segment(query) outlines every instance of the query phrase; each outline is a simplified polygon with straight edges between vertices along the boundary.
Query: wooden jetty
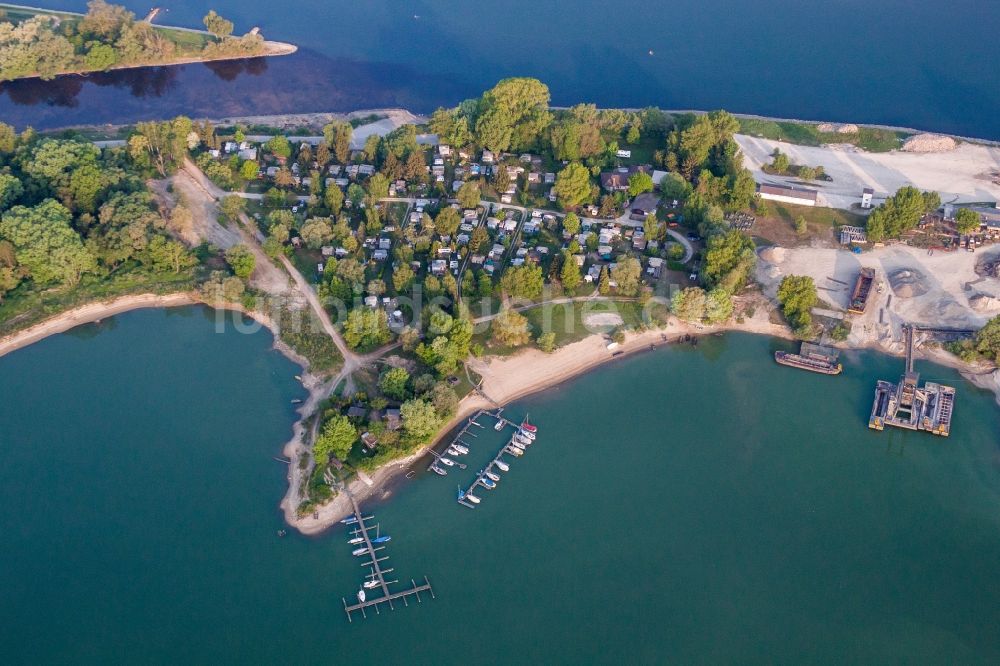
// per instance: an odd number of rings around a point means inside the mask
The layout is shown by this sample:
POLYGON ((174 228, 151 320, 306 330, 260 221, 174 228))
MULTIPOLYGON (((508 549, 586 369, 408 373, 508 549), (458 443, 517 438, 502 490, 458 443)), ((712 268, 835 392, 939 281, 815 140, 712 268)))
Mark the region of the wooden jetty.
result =
POLYGON ((921 387, 919 383, 919 373, 914 370, 913 346, 915 327, 911 325, 903 328, 906 339, 906 370, 897 385, 881 379, 877 383, 868 428, 882 431, 886 425, 913 430, 920 430, 947 437, 950 433, 956 389, 929 381, 921 387))
POLYGON ((345 611, 349 621, 353 622, 352 613, 360 611, 366 619, 366 609, 374 608, 380 615, 379 604, 388 604, 390 610, 396 610, 392 602, 402 600, 406 607, 410 596, 415 597, 418 603, 422 603, 420 592, 430 593, 431 599, 435 598, 432 588, 426 575, 422 586, 411 579, 412 587, 393 592, 388 586, 399 581, 387 581, 385 575, 395 570, 383 567, 381 563, 389 560, 387 556, 379 557, 379 551, 383 550, 384 546, 375 547, 369 534, 372 527, 366 523, 374 516, 365 517, 355 499, 349 495, 356 519, 355 528, 351 533, 362 537, 370 561, 362 562, 361 567, 370 567, 372 572, 371 578, 378 583, 378 588, 371 590, 373 592, 382 591, 382 596, 350 604, 342 598, 345 611))
MULTIPOLYGON (((497 462, 502 461, 506 463, 503 459, 504 454, 509 452, 509 446, 514 445, 524 448, 522 445, 515 443, 514 434, 510 439, 504 444, 494 457, 479 473, 473 482, 463 491, 458 495, 457 502, 461 505, 471 509, 475 509, 477 505, 467 500, 466 496, 470 494, 478 487, 488 488, 483 482, 487 472, 492 468, 494 468, 497 462)), ((514 423, 502 415, 502 410, 498 409, 495 413, 484 412, 506 426, 514 427, 516 434, 521 428, 521 424, 514 423)))

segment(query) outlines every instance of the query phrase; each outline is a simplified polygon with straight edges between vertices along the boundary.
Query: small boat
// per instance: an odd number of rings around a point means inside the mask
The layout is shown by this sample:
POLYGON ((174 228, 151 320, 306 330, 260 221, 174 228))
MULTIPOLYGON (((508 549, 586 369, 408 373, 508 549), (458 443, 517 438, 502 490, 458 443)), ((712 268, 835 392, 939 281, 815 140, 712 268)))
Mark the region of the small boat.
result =
POLYGON ((506 423, 502 420, 498 420, 494 427, 495 431, 500 431, 504 428, 505 424, 506 423))
POLYGON ((515 435, 513 441, 520 445, 530 445, 533 441, 519 433, 515 435))
POLYGON ((537 433, 537 427, 534 425, 529 423, 526 419, 520 426, 521 429, 532 433, 537 433))
POLYGON ((445 457, 438 457, 438 462, 443 464, 447 466, 454 466, 455 462, 445 457))
POLYGON ((458 454, 464 455, 469 453, 469 449, 465 446, 457 443, 453 443, 450 448, 451 448, 458 452, 458 454))
POLYGON ((500 476, 494 472, 488 470, 485 474, 488 478, 496 482, 500 480, 500 476))
POLYGON ((450 446, 446 449, 446 453, 450 455, 456 456, 461 454, 458 450, 453 447, 455 446, 450 446))
POLYGON ((496 487, 496 483, 492 480, 484 476, 479 479, 480 484, 484 487, 491 490, 496 487))
POLYGON ((360 589, 357 594, 357 596, 359 600, 359 602, 364 603, 366 599, 366 595, 364 589, 360 589))
POLYGON ((372 540, 372 544, 379 544, 389 542, 392 536, 384 535, 376 538, 372 540))
POLYGON ((443 469, 439 467, 435 464, 432 464, 429 469, 435 473, 439 475, 444 476, 448 473, 443 469))
POLYGON ((291 402, 291 404, 300 404, 304 401, 301 399, 292 399, 291 402))
POLYGON ((510 468, 508 464, 502 460, 498 460, 493 464, 499 469, 504 472, 508 472, 510 468))
POLYGON ((530 440, 534 441, 536 438, 536 434, 530 431, 522 430, 518 434, 530 440))
POLYGON ((362 585, 366 589, 373 589, 378 587, 379 586, 379 582, 375 580, 369 580, 371 581, 367 581, 362 585))
POLYGON ((517 456, 522 456, 524 453, 523 449, 520 448, 513 445, 509 445, 506 447, 506 451, 511 454, 517 456))
POLYGON ((355 556, 361 556, 369 553, 369 551, 367 547, 362 547, 364 548, 359 548, 354 550, 352 553, 355 556))
POLYGON ((464 499, 469 501, 475 504, 481 503, 481 499, 474 495, 470 493, 466 493, 464 497, 464 499))
POLYGON ((356 545, 364 542, 364 538, 359 536, 351 539, 348 542, 349 545, 356 545))
POLYGON ((353 524, 358 522, 358 520, 357 516, 353 515, 339 521, 343 524, 348 525, 353 524))

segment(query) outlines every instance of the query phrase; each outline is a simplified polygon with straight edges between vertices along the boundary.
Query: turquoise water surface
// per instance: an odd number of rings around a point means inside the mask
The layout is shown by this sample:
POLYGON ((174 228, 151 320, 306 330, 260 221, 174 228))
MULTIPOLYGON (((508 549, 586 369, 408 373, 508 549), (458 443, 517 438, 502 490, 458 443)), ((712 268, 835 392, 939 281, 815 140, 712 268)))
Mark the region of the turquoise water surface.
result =
POLYGON ((291 432, 297 368, 271 350, 269 334, 216 333, 210 310, 139 311, 60 335, 0 359, 0 446, 0 590, 0 651, 6 663, 403 663, 610 663, 895 663, 998 663, 1000 615, 1000 458, 995 435, 1000 419, 992 398, 941 367, 920 363, 925 376, 953 383, 960 389, 952 438, 905 432, 872 433, 865 426, 874 377, 895 377, 902 361, 868 353, 849 354, 843 377, 829 378, 776 366, 770 358, 775 341, 737 333, 629 358, 507 408, 512 416, 529 412, 541 430, 538 441, 473 512, 455 504, 454 493, 502 443, 490 428, 474 441, 469 470, 442 478, 425 474, 399 488, 388 502, 367 507, 393 539, 387 551, 400 579, 430 577, 437 600, 348 624, 340 600, 355 595, 363 575, 340 526, 319 538, 278 537, 285 468, 272 460, 291 432))

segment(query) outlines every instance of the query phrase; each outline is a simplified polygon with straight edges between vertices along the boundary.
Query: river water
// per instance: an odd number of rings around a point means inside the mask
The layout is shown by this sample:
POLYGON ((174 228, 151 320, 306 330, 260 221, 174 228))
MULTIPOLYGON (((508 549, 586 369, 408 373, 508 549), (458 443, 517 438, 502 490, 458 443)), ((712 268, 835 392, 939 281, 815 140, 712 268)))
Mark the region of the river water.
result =
MULTIPOLYGON (((796 118, 900 125, 1000 140, 1000 39, 1000 8, 977 0, 838 0, 822 3, 793 0, 678 0, 656 4, 634 0, 571 0, 505 0, 483 3, 459 3, 442 0, 364 0, 291 0, 277 4, 260 0, 200 0, 196 2, 163 2, 160 23, 198 27, 209 6, 234 20, 238 33, 259 25, 267 37, 300 45, 299 54, 263 61, 153 69, 60 79, 54 82, 25 81, 0 86, 0 120, 40 128, 86 123, 125 122, 184 113, 193 117, 349 110, 399 105, 422 113, 475 96, 504 76, 533 75, 549 83, 556 105, 593 102, 603 106, 659 106, 665 108, 726 108, 730 111, 796 118)), ((84 10, 86 0, 35 0, 39 6, 84 10)), ((146 0, 126 0, 139 17, 149 10, 146 0)))
POLYGON ((468 663, 999 663, 1000 515, 1000 415, 991 395, 974 388, 949 370, 918 361, 922 375, 959 387, 952 438, 906 432, 873 433, 865 427, 875 377, 897 377, 902 361, 870 353, 847 353, 844 376, 829 378, 777 366, 770 357, 778 341, 738 333, 628 358, 507 408, 513 418, 529 411, 540 438, 474 512, 454 503, 455 489, 502 444, 489 427, 472 440, 471 469, 442 478, 423 473, 384 503, 367 505, 391 540, 386 551, 400 579, 429 577, 438 599, 348 624, 340 598, 354 596, 363 574, 340 526, 319 537, 277 536, 286 469, 275 461, 294 421, 297 367, 270 349, 270 334, 217 333, 211 310, 137 311, 57 336, 0 359, 0 590, 0 651, 6 663, 468 663))

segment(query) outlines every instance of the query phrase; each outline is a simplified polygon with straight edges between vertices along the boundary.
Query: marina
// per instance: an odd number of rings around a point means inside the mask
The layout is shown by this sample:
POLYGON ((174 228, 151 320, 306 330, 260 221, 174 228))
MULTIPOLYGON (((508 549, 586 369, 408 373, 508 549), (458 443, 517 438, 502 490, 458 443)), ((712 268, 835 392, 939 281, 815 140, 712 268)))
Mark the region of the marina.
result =
POLYGON ((923 386, 919 386, 919 373, 914 370, 913 350, 915 327, 911 325, 904 328, 906 339, 906 362, 905 371, 898 384, 883 380, 877 380, 874 398, 868 428, 881 431, 886 425, 912 430, 919 430, 946 437, 950 435, 956 388, 932 382, 926 382, 923 386))
MULTIPOLYGON (((517 457, 523 456, 525 449, 536 440, 537 427, 527 422, 527 418, 520 424, 511 421, 502 415, 502 410, 498 409, 494 412, 481 410, 473 416, 456 438, 461 436, 464 431, 474 425, 484 427, 475 420, 484 415, 496 419, 495 430, 499 432, 508 427, 513 428, 514 432, 493 458, 483 468, 478 471, 474 480, 466 489, 458 488, 456 500, 461 505, 474 510, 482 499, 472 492, 479 488, 490 491, 496 489, 502 478, 500 472, 507 473, 510 469, 510 464, 502 458, 505 454, 517 457)), ((436 467, 436 463, 430 467, 436 467)))
POLYGON ((361 611, 363 618, 367 618, 366 610, 374 608, 377 614, 380 614, 380 604, 388 604, 390 610, 395 610, 394 601, 402 601, 406 607, 410 598, 415 598, 418 603, 422 603, 420 593, 425 592, 435 599, 432 587, 425 575, 422 584, 410 579, 411 587, 393 592, 389 585, 398 584, 398 580, 387 580, 386 575, 392 573, 394 569, 384 567, 383 563, 389 560, 388 556, 378 554, 385 549, 384 543, 391 541, 391 535, 378 535, 379 527, 368 523, 374 516, 364 516, 355 499, 350 497, 354 514, 340 522, 346 525, 354 525, 348 544, 364 543, 363 546, 352 551, 353 556, 371 558, 360 566, 369 568, 370 572, 357 593, 357 603, 349 604, 346 599, 342 599, 348 620, 353 622, 352 613, 361 611), (381 592, 381 596, 369 599, 367 590, 381 592), (377 534, 374 538, 369 533, 375 529, 377 534))

